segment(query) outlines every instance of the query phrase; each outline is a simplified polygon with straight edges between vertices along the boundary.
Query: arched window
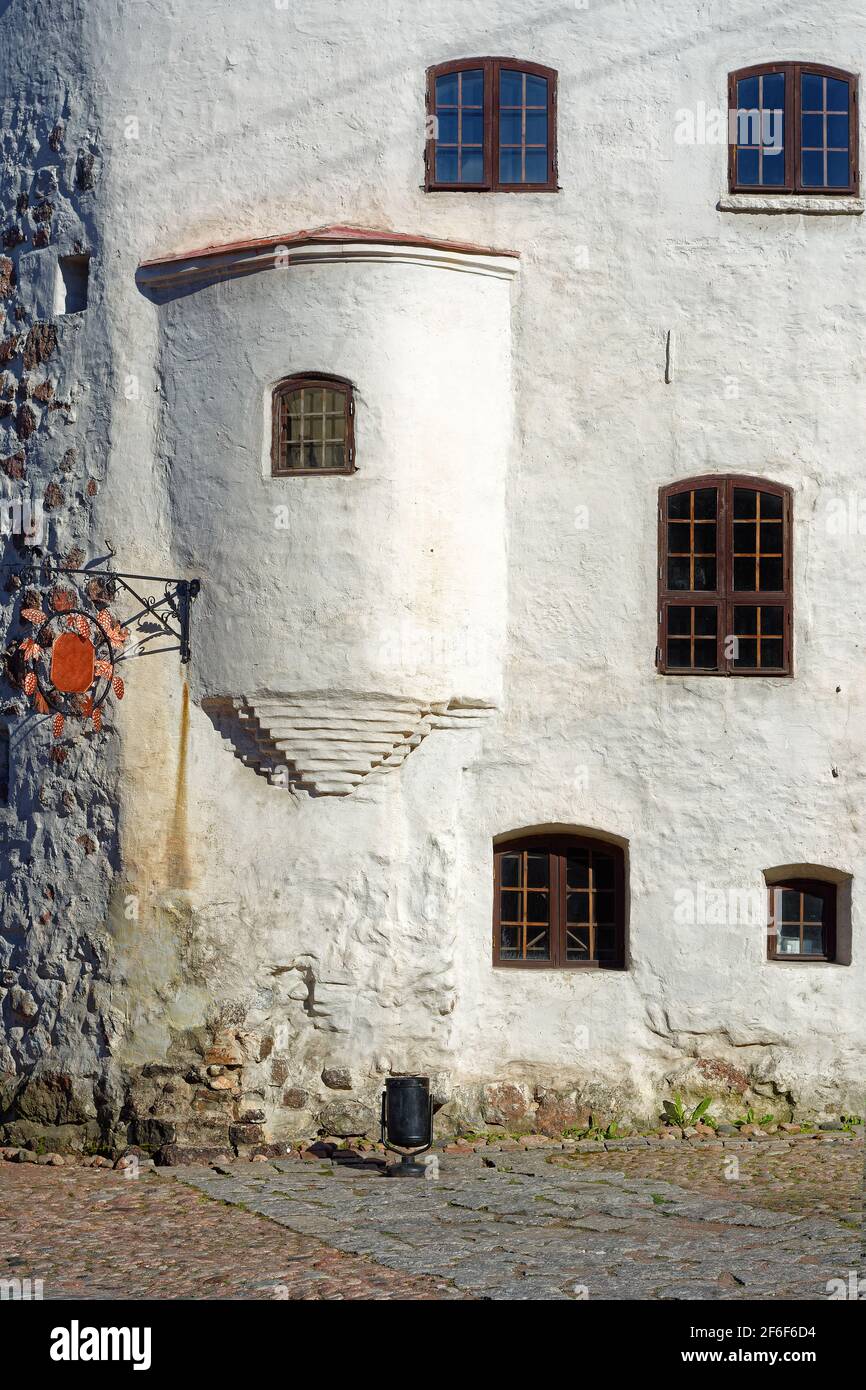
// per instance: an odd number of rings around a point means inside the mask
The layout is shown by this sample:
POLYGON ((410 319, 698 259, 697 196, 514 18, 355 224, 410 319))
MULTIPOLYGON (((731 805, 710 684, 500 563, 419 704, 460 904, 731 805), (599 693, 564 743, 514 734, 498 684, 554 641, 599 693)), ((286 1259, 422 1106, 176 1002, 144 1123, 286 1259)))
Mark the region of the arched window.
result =
POLYGON ((480 191, 555 191, 557 186, 556 155, 556 72, 538 64, 505 58, 475 58, 441 64, 428 71, 428 138, 426 148, 426 186, 427 190, 480 191))
POLYGON ((769 889, 768 960, 832 961, 836 960, 836 912, 837 888, 836 883, 812 879, 793 878, 773 884, 769 889))
POLYGON ((785 675, 791 672, 792 638, 791 537, 791 497, 789 488, 756 478, 710 475, 678 482, 659 491, 659 584, 657 665, 663 673, 733 675, 785 675))
POLYGON ((340 377, 302 374, 286 378, 274 388, 272 412, 272 476, 286 476, 300 474, 344 474, 354 472, 354 404, 351 384, 340 377))
POLYGON ((494 965, 506 966, 560 968, 585 967, 623 968, 624 963, 625 881, 624 852, 619 846, 597 838, 566 835, 522 836, 497 843, 494 853, 494 965))
POLYGON ((847 71, 819 64, 784 62, 747 67, 729 75, 729 190, 742 193, 759 190, 824 195, 857 194, 859 182, 858 129, 858 79, 847 71))

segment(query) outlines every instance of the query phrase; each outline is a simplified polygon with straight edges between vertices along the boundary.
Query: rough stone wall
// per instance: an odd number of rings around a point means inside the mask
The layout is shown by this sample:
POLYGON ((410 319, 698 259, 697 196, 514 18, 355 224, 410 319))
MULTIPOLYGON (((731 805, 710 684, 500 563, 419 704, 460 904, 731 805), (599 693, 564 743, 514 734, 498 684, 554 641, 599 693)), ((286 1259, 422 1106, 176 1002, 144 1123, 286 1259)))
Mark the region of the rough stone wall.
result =
POLYGON ((9 774, 1 814, 3 890, 0 918, 0 1117, 14 1114, 21 1138, 40 1133, 97 1140, 101 1123, 119 1108, 108 1058, 122 1018, 111 995, 110 950, 105 925, 111 883, 119 865, 115 737, 81 736, 72 731, 52 745, 47 719, 36 714, 21 689, 20 640, 31 630, 17 618, 20 608, 58 588, 42 562, 78 567, 100 552, 92 512, 107 465, 106 394, 112 376, 98 325, 101 309, 98 274, 93 276, 88 312, 55 316, 56 281, 60 256, 89 256, 94 267, 102 266, 100 201, 101 143, 92 92, 74 55, 82 42, 79 6, 56 5, 50 23, 62 35, 67 61, 34 70, 33 6, 3 7, 4 70, 0 122, 2 185, 0 196, 0 485, 13 529, 1 541, 3 565, 33 564, 32 576, 3 572, 0 639, 4 683, 0 716, 8 741, 9 774))
MULTIPOLYGON (((195 246, 344 221, 520 250, 512 319, 515 422, 508 461, 508 638, 501 709, 478 730, 434 730, 389 777, 337 801, 270 785, 231 755, 204 709, 195 658, 187 687, 173 657, 142 664, 109 731, 74 743, 62 768, 51 764, 48 737, 13 738, 3 900, 3 1022, 9 1123, 102 1118, 153 1145, 180 1140, 250 1143, 320 1128, 369 1128, 376 1095, 391 1068, 436 1074, 443 1124, 544 1125, 593 1112, 650 1116, 671 1086, 734 1108, 753 1094, 785 1112, 861 1111, 866 937, 862 900, 864 543, 857 528, 833 535, 830 504, 861 505, 864 292, 858 277, 864 218, 724 214, 725 148, 675 144, 677 109, 725 105, 727 71, 773 54, 866 68, 866 21, 854 0, 836 6, 833 26, 806 0, 773 14, 679 0, 649 14, 645 7, 447 0, 428 13, 407 2, 341 4, 339 28, 319 0, 219 7, 191 0, 152 7, 0 5, 7 64, 4 70, 3 304, 2 457, 49 499, 47 551, 97 553, 108 536, 131 571, 200 574, 208 597, 194 639, 209 672, 237 657, 223 614, 256 571, 258 522, 247 499, 263 484, 259 441, 248 429, 275 369, 261 361, 258 328, 274 310, 272 277, 219 287, 215 297, 229 326, 219 352, 187 342, 182 303, 167 317, 136 289, 140 261, 195 246), (795 677, 792 681, 661 678, 654 671, 657 487, 684 476, 730 470, 767 476, 794 489, 795 677), (493 836, 533 825, 604 831, 626 846, 630 873, 629 970, 621 974, 494 972, 489 959, 493 836), (512 53, 560 70, 558 195, 428 195, 421 191, 425 68, 448 57, 512 53), (814 864, 853 876, 851 967, 768 966, 762 924, 686 924, 674 917, 677 889, 763 890, 763 870, 782 864, 814 864), (35 333, 25 362, 19 340, 50 320, 40 266, 62 242, 92 251, 91 308, 35 333), (214 433, 175 435, 179 343, 201 415, 210 423, 243 376, 256 390, 214 433), (57 1107, 11 1101, 32 1067, 66 1067, 57 1107), (675 379, 664 382, 666 333, 678 340, 675 379), (34 61, 37 50, 63 55, 47 75, 34 61), (177 480, 200 479, 189 508, 177 480)), ((290 679, 294 653, 278 606, 249 611, 248 630, 290 679)), ((308 630, 346 599, 327 555, 308 630)), ((354 353, 363 396, 364 345, 334 328, 333 351, 354 353)), ((288 528, 282 565, 290 576, 300 537, 288 528)), ((292 321, 285 322, 285 371, 292 370, 292 321)), ((359 482, 382 461, 359 453, 359 482)), ((10 601, 4 646, 19 635, 10 601)), ((351 543, 382 545, 367 527, 351 543)), ((260 690, 209 689, 238 699, 260 690)))

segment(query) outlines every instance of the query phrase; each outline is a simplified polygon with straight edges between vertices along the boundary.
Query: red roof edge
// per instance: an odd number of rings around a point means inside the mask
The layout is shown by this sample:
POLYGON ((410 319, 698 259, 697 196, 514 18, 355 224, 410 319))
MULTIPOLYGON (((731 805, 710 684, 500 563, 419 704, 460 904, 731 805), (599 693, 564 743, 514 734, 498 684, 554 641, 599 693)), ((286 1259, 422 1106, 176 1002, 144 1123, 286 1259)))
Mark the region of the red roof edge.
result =
POLYGON ((274 235, 207 246, 146 260, 141 263, 141 268, 159 266, 181 261, 252 251, 276 246, 295 247, 305 244, 335 242, 362 243, 366 242, 395 245, 408 245, 473 254, 519 258, 520 252, 508 249, 501 250, 475 244, 379 229, 363 228, 339 225, 331 225, 302 231, 286 235, 274 235))

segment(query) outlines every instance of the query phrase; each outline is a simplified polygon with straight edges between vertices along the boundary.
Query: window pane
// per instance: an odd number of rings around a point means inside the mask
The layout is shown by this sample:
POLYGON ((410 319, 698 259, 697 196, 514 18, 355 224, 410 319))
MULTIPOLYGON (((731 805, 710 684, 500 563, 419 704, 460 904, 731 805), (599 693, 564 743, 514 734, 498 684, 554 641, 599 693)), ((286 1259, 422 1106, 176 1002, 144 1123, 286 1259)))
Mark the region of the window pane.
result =
POLYGON ((612 924, 615 917, 615 894, 611 891, 595 892, 594 913, 595 921, 599 923, 612 924))
POLYGON ((756 522, 735 522, 733 528, 733 541, 735 554, 741 554, 754 555, 756 551, 757 527, 756 522))
POLYGON ((463 150, 461 157, 460 183, 478 183, 483 181, 483 152, 479 150, 463 150))
POLYGON ((435 163, 436 171, 436 178, 438 182, 457 182, 457 149, 444 149, 437 146, 435 163))
POLYGON ((757 514, 757 493, 754 489, 734 488, 734 495, 733 514, 735 519, 742 519, 755 518, 757 514))
POLYGON ((483 142, 483 117, 481 113, 468 113, 464 111, 462 118, 462 142, 464 146, 481 146, 483 142))
POLYGON ((520 150, 500 150, 500 183, 520 183, 522 179, 522 159, 520 150))
POLYGON ((525 183, 546 183, 548 178, 548 161, 546 151, 527 150, 525 157, 525 183))
POLYGON ((570 892, 567 896, 567 922, 580 924, 590 922, 589 911, 590 896, 589 892, 570 892))
POLYGON ((828 111, 841 112, 847 112, 849 108, 849 84, 845 81, 829 77, 826 80, 826 107, 828 111))
POLYGON ((549 856, 545 853, 541 854, 529 853, 527 857, 527 886, 534 888, 547 887, 549 882, 549 856))
POLYGON ((734 658, 734 666, 746 669, 757 669, 758 639, 738 637, 737 646, 734 658))
POLYGON ((824 933, 822 926, 807 925, 803 927, 802 946, 802 955, 821 955, 825 954, 824 933))
POLYGON ((849 161, 847 149, 843 151, 829 151, 827 157, 827 187, 844 188, 848 186, 849 180, 849 161))
POLYGON ((762 107, 764 111, 775 110, 782 110, 784 106, 784 91, 785 77, 784 73, 764 74, 762 80, 762 107))
MULTIPOLYGON (((690 513, 690 493, 686 491, 668 496, 667 513, 669 519, 689 519, 690 513)), ((705 492, 696 493, 696 497, 705 496, 705 492)))
POLYGON ((803 184, 812 187, 824 185, 824 156, 822 152, 808 151, 803 151, 801 157, 801 175, 803 184))
POLYGON ((670 635, 691 635, 691 619, 692 609, 687 606, 677 605, 669 607, 668 614, 668 630, 670 635))
POLYGON ((500 929, 500 956, 504 959, 520 959, 520 927, 505 926, 500 929))
POLYGON ((847 113, 843 115, 830 115, 827 119, 827 143, 830 148, 842 149, 847 151, 849 126, 847 113))
POLYGON ((733 589, 740 592, 755 591, 756 587, 756 572, 755 561, 753 557, 735 557, 733 568, 733 589))
POLYGON ((677 638, 668 640, 667 647, 667 666, 674 669, 691 669, 691 645, 690 640, 677 638))
POLYGON ((773 638, 771 639, 762 639, 761 646, 761 667, 767 669, 782 668, 784 664, 784 645, 781 639, 773 638))
POLYGON ((579 928, 568 928, 566 935, 566 960, 589 960, 589 927, 579 928))
POLYGON ((765 150, 762 163, 762 186, 775 187, 783 185, 785 180, 784 153, 780 150, 765 150))
POLYGON ((761 493, 761 514, 762 520, 766 519, 781 518, 783 514, 783 501, 782 497, 776 494, 767 492, 761 493))
POLYGON ((696 639, 694 646, 694 668, 701 670, 714 670, 717 666, 717 649, 715 640, 696 639))
POLYGON ((523 896, 520 892, 505 890, 501 892, 500 909, 501 920, 505 922, 517 922, 523 920, 522 905, 523 896))
POLYGON ((596 888, 600 890, 613 888, 615 880, 615 864, 612 856, 598 853, 593 854, 593 880, 596 888))
POLYGON ((738 81, 737 88, 737 101, 738 109, 757 109, 759 100, 758 77, 749 77, 738 81))
POLYGON ((823 107, 823 78, 814 74, 803 74, 801 83, 802 103, 802 111, 821 111, 823 107))
POLYGON ((503 887, 520 887, 520 878, 521 856, 517 854, 508 854, 500 856, 500 879, 503 887))
POLYGON ((761 591, 768 592, 782 591, 784 585, 783 576, 783 558, 769 557, 762 557, 759 562, 760 587, 761 591))
POLYGON ((545 891, 527 892, 527 903, 526 918, 529 923, 549 923, 549 894, 545 891))
POLYGON ((461 72, 461 102, 464 107, 481 107, 483 103, 483 69, 475 69, 461 72))
POLYGON ((746 606, 738 606, 735 611, 735 631, 737 635, 757 635, 758 627, 758 607, 746 606))
POLYGON ((806 923, 821 923, 823 920, 824 906, 824 902, 823 898, 815 894, 805 893, 802 895, 803 909, 803 918, 806 923))
POLYGON ((589 852, 585 850, 575 850, 568 853, 566 862, 567 884, 568 889, 588 888, 589 882, 589 852))
POLYGON ((550 954, 549 947, 549 929, 537 930, 528 928, 527 936, 526 959, 549 959, 550 954))
POLYGON ((436 101, 437 109, 445 105, 456 106, 458 89, 458 73, 450 73, 436 78, 436 101))
POLYGON ((744 185, 759 185, 759 154, 757 149, 744 149, 740 148, 737 152, 737 182, 744 185))
POLYGON ((528 111, 526 115, 526 140, 529 145, 546 145, 547 139, 547 110, 539 112, 535 111, 528 111))
POLYGON ((782 926, 777 938, 777 954, 800 954, 800 940, 799 927, 782 926))
POLYGON ((714 607, 706 606, 702 606, 694 608, 694 626, 696 635, 715 637, 717 628, 717 612, 714 607))
POLYGON ((521 74, 511 70, 502 70, 500 76, 500 106, 521 106, 523 99, 523 83, 521 74))
POLYGON ((781 893, 782 901, 782 922, 799 922, 800 916, 800 893, 796 891, 785 889, 781 893))
POLYGON ((694 582, 694 590, 699 591, 712 591, 716 589, 717 571, 715 558, 698 557, 695 561, 694 582))
POLYGON ((802 120, 802 147, 813 147, 822 148, 824 144, 824 118, 820 115, 803 115, 802 120))
POLYGON ((761 627, 763 635, 772 636, 779 636, 783 634, 784 609, 780 607, 762 606, 761 611, 761 627))
POLYGON ((690 522, 668 522, 668 550, 674 554, 690 551, 691 527, 690 522))
POLYGON ((548 79, 536 75, 526 74, 526 105, 532 107, 542 107, 546 108, 548 99, 548 79))
MULTIPOLYGON (((696 520, 709 519, 715 519, 717 495, 715 488, 695 490, 694 495, 694 513, 696 520)), ((682 494, 687 498, 688 494, 682 494)))
POLYGON ((522 138, 523 124, 521 111, 503 111, 500 118, 500 141, 503 146, 520 146, 522 138))

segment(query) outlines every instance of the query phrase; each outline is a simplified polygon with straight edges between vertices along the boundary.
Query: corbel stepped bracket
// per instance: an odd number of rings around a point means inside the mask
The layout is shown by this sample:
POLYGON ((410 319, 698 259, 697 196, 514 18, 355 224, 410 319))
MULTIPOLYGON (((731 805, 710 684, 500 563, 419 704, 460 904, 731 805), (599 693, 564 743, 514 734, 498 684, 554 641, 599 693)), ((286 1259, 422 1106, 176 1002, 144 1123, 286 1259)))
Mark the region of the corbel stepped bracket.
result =
POLYGON ((375 695, 345 696, 290 695, 257 699, 225 697, 204 699, 201 705, 237 758, 272 784, 320 795, 347 796, 358 786, 399 767, 417 746, 435 729, 467 729, 477 724, 494 711, 490 705, 465 705, 458 702, 426 704, 406 698, 375 695))

